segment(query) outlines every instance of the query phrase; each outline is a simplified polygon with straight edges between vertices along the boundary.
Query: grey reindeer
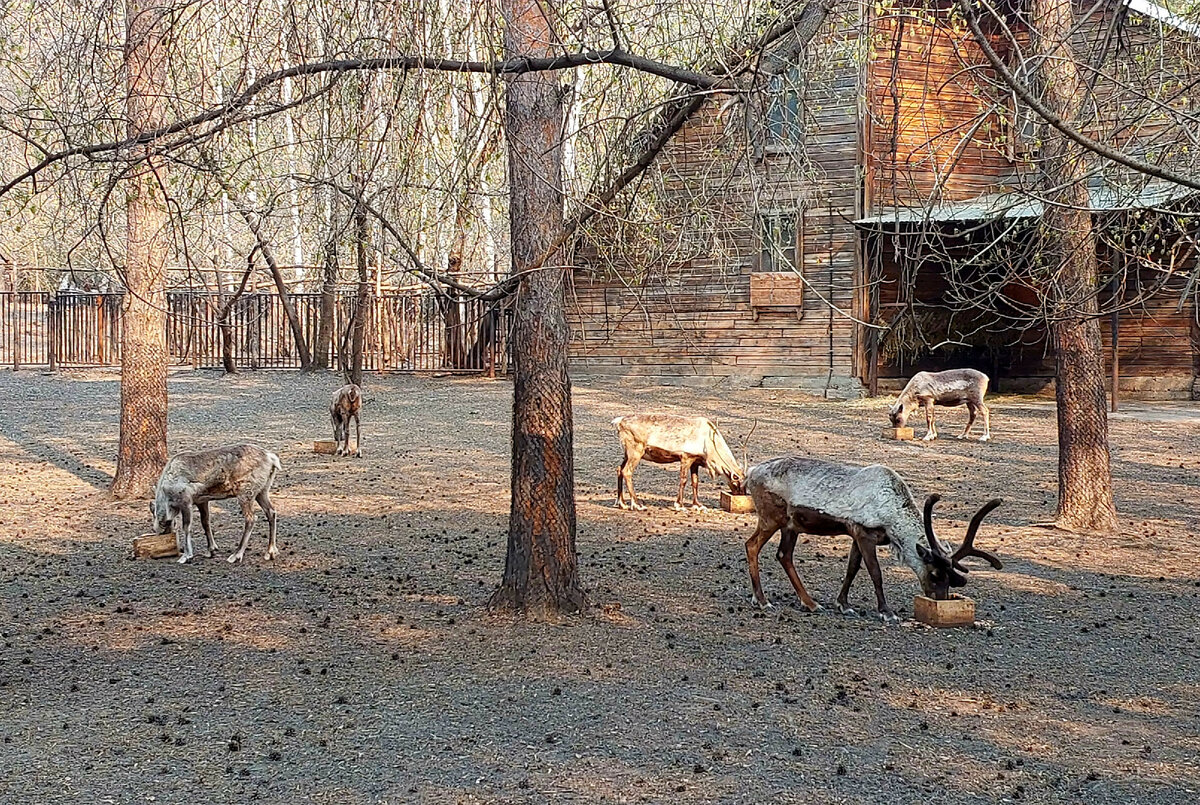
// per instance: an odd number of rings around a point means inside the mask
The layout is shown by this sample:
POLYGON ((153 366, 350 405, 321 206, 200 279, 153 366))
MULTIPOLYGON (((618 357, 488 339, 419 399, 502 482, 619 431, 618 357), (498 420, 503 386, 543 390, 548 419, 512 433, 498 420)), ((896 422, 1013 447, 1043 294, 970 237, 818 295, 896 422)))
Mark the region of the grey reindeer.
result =
POLYGON ((150 507, 156 533, 171 533, 176 516, 181 519, 182 531, 180 563, 187 563, 194 556, 191 536, 192 506, 196 506, 207 541, 208 557, 214 556, 217 548, 211 525, 209 505, 210 501, 237 498, 245 520, 240 547, 227 558, 230 563, 241 562, 247 548, 254 520, 253 505, 256 501, 267 517, 269 537, 265 558, 273 561, 279 554, 276 539, 276 515, 268 492, 281 465, 277 455, 252 445, 242 444, 191 453, 180 453, 170 459, 160 475, 150 507))
POLYGON ((988 375, 973 369, 957 369, 938 372, 919 372, 910 379, 889 411, 889 419, 895 428, 905 427, 910 416, 919 405, 924 409, 927 427, 923 440, 930 441, 938 438, 934 417, 934 406, 952 407, 966 404, 969 416, 965 430, 958 438, 968 439, 978 413, 982 415, 984 432, 979 441, 988 442, 991 438, 989 409, 983 401, 987 391, 989 380, 988 375))
POLYGON ((923 517, 906 482, 890 468, 880 465, 861 466, 804 457, 781 457, 757 464, 748 471, 746 486, 758 513, 758 526, 746 543, 747 563, 755 599, 761 606, 769 606, 759 578, 759 552, 777 531, 782 531, 777 557, 803 605, 812 612, 820 608, 805 589, 793 565, 793 552, 800 533, 818 536, 849 535, 852 541, 846 573, 836 603, 843 614, 855 614, 848 604, 848 592, 861 564, 865 564, 875 589, 879 618, 889 622, 900 620, 886 603, 876 547, 887 544, 896 559, 913 570, 925 595, 939 600, 948 597, 950 588, 966 585, 968 568, 961 561, 970 556, 982 557, 999 570, 1003 565, 994 554, 974 548, 974 538, 984 517, 1003 502, 999 499, 990 500, 972 517, 961 545, 952 553, 934 534, 931 512, 941 496, 932 495, 926 500, 923 517))

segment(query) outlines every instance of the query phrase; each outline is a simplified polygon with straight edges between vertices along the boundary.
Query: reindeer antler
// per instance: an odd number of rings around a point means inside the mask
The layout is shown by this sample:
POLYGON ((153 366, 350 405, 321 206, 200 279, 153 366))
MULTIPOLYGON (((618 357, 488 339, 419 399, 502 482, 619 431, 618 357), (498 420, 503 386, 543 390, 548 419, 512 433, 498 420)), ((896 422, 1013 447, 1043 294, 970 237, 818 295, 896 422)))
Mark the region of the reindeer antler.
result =
POLYGON ((747 453, 748 444, 749 440, 757 426, 757 419, 755 419, 749 432, 743 440, 742 449, 743 454, 742 471, 745 472, 749 469, 747 465, 748 462, 747 453))
POLYGON ((952 564, 961 571, 967 572, 968 568, 960 565, 960 560, 970 556, 976 556, 984 559, 996 569, 1002 569, 1002 562, 997 556, 991 553, 974 547, 974 540, 979 527, 985 516, 1002 504, 1003 499, 997 498, 986 503, 974 516, 969 524, 963 541, 951 558, 952 564))
POLYGON ((935 536, 932 522, 933 508, 941 499, 940 494, 930 494, 926 500, 924 506, 924 524, 927 539, 931 552, 940 557, 946 558, 940 542, 935 536))

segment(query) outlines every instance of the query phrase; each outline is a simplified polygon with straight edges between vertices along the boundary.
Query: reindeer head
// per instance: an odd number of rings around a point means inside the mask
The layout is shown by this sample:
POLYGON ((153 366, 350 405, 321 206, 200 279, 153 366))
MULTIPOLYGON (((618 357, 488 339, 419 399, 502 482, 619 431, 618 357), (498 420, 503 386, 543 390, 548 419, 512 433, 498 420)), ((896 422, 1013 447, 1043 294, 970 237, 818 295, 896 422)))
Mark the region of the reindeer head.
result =
POLYGON ((150 502, 149 507, 156 534, 168 534, 172 532, 175 518, 177 514, 169 502, 160 496, 156 496, 155 500, 150 502))
POLYGON ((1003 503, 999 498, 989 501, 971 519, 962 543, 952 555, 948 556, 933 531, 932 514, 934 505, 941 499, 937 494, 928 496, 924 506, 924 527, 929 547, 917 543, 916 548, 924 567, 924 572, 918 574, 925 595, 940 601, 949 597, 951 587, 966 586, 969 569, 960 563, 968 556, 975 556, 985 559, 997 570, 1003 567, 1001 561, 993 553, 974 548, 974 540, 980 524, 986 515, 1003 503))
POLYGON ((898 400, 889 410, 889 419, 893 427, 898 428, 905 427, 908 419, 917 406, 916 401, 910 401, 898 400))

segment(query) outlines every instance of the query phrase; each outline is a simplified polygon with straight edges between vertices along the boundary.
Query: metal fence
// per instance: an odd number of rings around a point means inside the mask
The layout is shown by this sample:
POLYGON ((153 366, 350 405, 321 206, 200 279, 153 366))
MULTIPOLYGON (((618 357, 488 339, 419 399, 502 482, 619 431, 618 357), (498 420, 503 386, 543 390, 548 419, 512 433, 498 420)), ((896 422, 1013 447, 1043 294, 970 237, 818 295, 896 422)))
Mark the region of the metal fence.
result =
MULTIPOLYGON (((472 299, 448 300, 420 292, 396 292, 370 296, 364 332, 364 369, 370 371, 479 373, 509 371, 508 340, 512 313, 502 305, 472 299)), ((99 367, 120 365, 122 294, 21 292, 0 294, 0 365, 47 367, 99 367)), ((222 368, 221 311, 228 305, 229 357, 238 369, 300 368, 301 362, 293 331, 279 295, 249 292, 236 299, 206 291, 168 291, 166 336, 169 356, 175 364, 206 368, 222 368)), ((349 356, 356 297, 351 289, 332 294, 332 314, 324 357, 328 366, 336 368, 349 356)), ((321 327, 322 293, 299 293, 288 296, 297 314, 304 343, 315 358, 321 327)))

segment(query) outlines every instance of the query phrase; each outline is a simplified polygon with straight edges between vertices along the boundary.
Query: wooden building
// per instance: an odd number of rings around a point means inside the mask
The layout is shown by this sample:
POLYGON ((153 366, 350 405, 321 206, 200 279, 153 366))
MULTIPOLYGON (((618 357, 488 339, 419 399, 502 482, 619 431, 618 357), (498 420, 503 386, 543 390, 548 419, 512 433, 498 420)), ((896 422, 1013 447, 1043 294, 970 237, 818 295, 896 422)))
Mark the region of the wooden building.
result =
MULTIPOLYGON (((657 383, 798 388, 830 397, 857 396, 874 387, 892 388, 916 370, 972 365, 990 373, 1000 391, 1044 388, 1052 382, 1053 359, 1031 290, 1010 282, 994 288, 986 280, 1028 241, 1042 209, 1036 196, 1038 119, 999 89, 1002 85, 949 3, 911 1, 867 6, 827 27, 787 74, 777 77, 743 105, 709 101, 674 138, 635 202, 633 220, 598 230, 582 253, 571 290, 574 373, 657 383)), ((1144 396, 1191 398, 1200 364, 1194 291, 1189 278, 1196 254, 1145 235, 1156 212, 1193 202, 1175 188, 1110 171, 1098 172, 1091 188, 1104 278, 1099 299, 1120 312, 1103 320, 1106 345, 1116 324, 1121 389, 1144 396)), ((1146 53, 1193 46, 1200 39, 1187 23, 1145 0, 1133 0, 1129 14, 1120 7, 1091 15, 1079 29, 1080 47, 1105 47, 1104 75, 1118 90, 1097 86, 1091 133, 1129 148, 1162 132, 1119 87, 1146 80, 1146 53), (1150 121, 1130 132, 1129 119, 1150 121)), ((1020 70, 1021 42, 1029 39, 1017 15, 991 37, 992 46, 1020 70)))

